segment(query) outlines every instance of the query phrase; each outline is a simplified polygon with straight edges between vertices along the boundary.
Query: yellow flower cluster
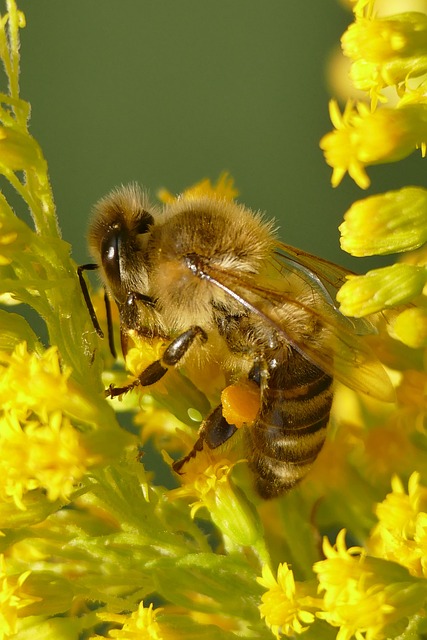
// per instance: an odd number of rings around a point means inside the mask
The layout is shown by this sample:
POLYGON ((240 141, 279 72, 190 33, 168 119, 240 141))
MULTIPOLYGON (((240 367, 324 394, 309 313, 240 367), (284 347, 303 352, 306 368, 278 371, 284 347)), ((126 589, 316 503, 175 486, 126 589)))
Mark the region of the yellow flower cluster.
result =
MULTIPOLYGON (((336 102, 331 102, 330 111, 335 130, 325 135, 321 142, 326 160, 333 168, 332 185, 337 186, 347 171, 360 187, 366 188, 371 184, 365 168, 370 165, 402 160, 419 147, 424 155, 427 141, 427 16, 423 13, 414 11, 391 15, 377 15, 375 1, 355 2, 355 20, 342 37, 343 53, 352 60, 351 75, 356 88, 369 92, 371 99, 370 104, 348 100, 342 115, 336 102), (395 94, 394 105, 390 93, 394 88, 395 94)), ((344 221, 340 228, 342 248, 355 256, 380 255, 412 251, 422 246, 427 238, 427 191, 422 187, 412 186, 366 198, 353 204, 344 216, 344 221)), ((367 276, 350 278, 342 288, 338 297, 343 314, 361 316, 412 301, 422 294, 427 281, 424 255, 420 255, 418 263, 401 264, 371 272, 367 276)), ((420 336, 402 338, 410 343, 422 343, 425 333, 425 313, 422 302, 420 310, 415 312, 415 330, 420 336)))
POLYGON ((70 422, 69 415, 79 416, 79 420, 90 418, 84 400, 69 380, 71 370, 61 367, 57 348, 52 347, 42 354, 29 353, 25 343, 21 343, 10 353, 0 353, 0 442, 3 453, 0 464, 0 496, 2 501, 13 500, 20 509, 25 509, 24 494, 35 489, 44 489, 49 500, 67 500, 77 483, 97 459, 84 445, 84 438, 70 422))
POLYGON ((289 566, 280 564, 275 578, 269 567, 264 566, 262 577, 257 580, 267 590, 262 597, 260 612, 276 638, 302 633, 312 626, 314 632, 319 620, 323 620, 333 627, 338 627, 337 640, 383 640, 396 637, 407 626, 407 619, 422 612, 427 596, 427 582, 424 572, 426 546, 424 530, 427 514, 419 511, 419 505, 407 521, 408 513, 422 494, 425 499, 426 489, 418 486, 416 476, 410 482, 410 496, 406 495, 397 478, 393 483, 393 494, 376 507, 381 520, 374 529, 368 541, 369 556, 364 548, 356 547, 347 548, 344 528, 338 535, 334 546, 325 538, 323 545, 324 559, 314 563, 313 569, 318 581, 297 582, 289 566), (414 538, 418 532, 422 540, 414 538), (411 531, 416 522, 420 525, 411 531))
MULTIPOLYGON (((337 432, 326 444, 312 473, 305 483, 306 489, 323 502, 322 515, 349 499, 347 521, 351 524, 352 536, 365 541, 364 545, 347 548, 345 528, 341 530, 333 546, 326 537, 323 544, 323 557, 311 565, 317 578, 317 588, 311 587, 311 607, 307 608, 300 596, 312 581, 297 582, 289 566, 279 565, 277 580, 268 568, 264 568, 261 583, 266 589, 259 610, 276 637, 290 636, 304 632, 307 638, 323 637, 320 620, 337 629, 336 640, 381 640, 398 637, 405 631, 422 635, 427 597, 427 502, 426 475, 411 470, 425 469, 427 393, 425 362, 427 339, 427 307, 425 296, 427 279, 425 243, 427 239, 427 192, 423 187, 409 186, 399 190, 371 196, 354 203, 347 212, 340 228, 342 248, 355 256, 405 254, 400 263, 350 278, 337 295, 343 313, 359 317, 403 304, 408 305, 378 321, 393 339, 383 338, 383 345, 373 342, 384 361, 398 372, 392 373, 397 387, 397 403, 392 410, 359 398, 352 391, 342 388, 337 389, 332 418, 337 432), (367 511, 369 499, 395 470, 409 478, 407 493, 401 479, 395 474, 392 480, 392 492, 375 507, 376 525, 367 511)), ((350 76, 356 88, 368 92, 370 103, 348 101, 342 113, 334 100, 329 111, 335 130, 323 137, 321 144, 327 162, 333 168, 332 185, 337 186, 347 172, 362 189, 371 185, 365 168, 371 165, 402 160, 418 147, 425 154, 427 138, 427 18, 425 13, 415 12, 387 15, 387 4, 368 0, 353 1, 354 22, 342 37, 342 52, 352 60, 350 76)))
POLYGON ((335 129, 320 141, 327 162, 333 169, 332 185, 337 186, 347 171, 360 187, 366 188, 371 184, 365 170, 366 166, 399 160, 409 155, 415 148, 420 147, 424 153, 427 140, 426 82, 427 64, 427 16, 420 12, 409 12, 383 17, 375 16, 375 0, 363 3, 357 2, 355 6, 355 20, 342 37, 343 53, 352 60, 351 75, 356 88, 370 92, 371 104, 348 102, 342 115, 335 101, 331 101, 330 112, 335 129), (385 87, 395 87, 398 99, 394 107, 378 108, 378 102, 387 102, 383 91, 385 87))
POLYGON ((392 480, 392 491, 383 502, 377 505, 376 512, 378 522, 371 534, 369 542, 369 551, 375 555, 400 564, 407 568, 411 575, 427 579, 427 488, 420 484, 420 477, 418 473, 413 473, 408 482, 408 493, 405 492, 404 487, 400 479, 395 476, 392 480))
POLYGON ((375 640, 395 637, 405 626, 407 616, 414 615, 422 609, 427 593, 427 582, 422 582, 412 579, 402 567, 379 558, 366 555, 365 551, 357 546, 347 549, 345 541, 345 530, 341 530, 334 547, 325 539, 323 549, 326 559, 318 562, 313 566, 319 581, 319 590, 324 594, 323 598, 322 611, 317 614, 319 618, 325 620, 334 627, 339 627, 337 640, 350 640, 353 636, 358 640, 375 640))

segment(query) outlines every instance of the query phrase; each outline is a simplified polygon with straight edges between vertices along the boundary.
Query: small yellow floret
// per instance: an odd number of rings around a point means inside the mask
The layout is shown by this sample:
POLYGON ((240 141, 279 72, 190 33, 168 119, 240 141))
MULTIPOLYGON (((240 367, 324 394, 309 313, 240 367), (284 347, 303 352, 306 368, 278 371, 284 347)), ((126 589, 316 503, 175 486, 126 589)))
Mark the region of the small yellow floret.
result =
POLYGON ((351 276, 338 292, 336 297, 340 305, 341 312, 348 316, 362 317, 399 304, 404 304, 411 301, 423 291, 427 278, 427 268, 404 264, 395 264, 391 266, 370 271, 364 276, 351 276))
POLYGON ((291 636, 303 633, 315 619, 315 613, 321 605, 321 599, 317 598, 314 584, 296 582, 292 571, 288 565, 284 563, 279 565, 277 573, 277 581, 268 565, 264 565, 262 571, 262 577, 257 578, 257 582, 267 589, 262 598, 262 603, 259 607, 261 616, 277 639, 282 635, 291 636))
POLYGON ((427 241, 427 190, 416 187, 408 187, 395 191, 391 191, 356 201, 344 215, 344 221, 339 228, 341 235, 341 248, 354 256, 379 255, 413 250, 418 248, 427 241))
POLYGON ((330 101, 330 118, 336 129, 325 135, 320 142, 320 146, 324 152, 326 162, 333 168, 332 186, 336 187, 341 181, 347 171, 361 188, 366 188, 371 184, 365 170, 366 166, 395 161, 405 158, 417 148, 423 149, 427 139, 427 104, 410 104, 394 109, 384 107, 372 112, 366 104, 358 103, 356 109, 351 101, 347 103, 342 115, 336 102, 330 101))
POLYGON ((129 616, 122 614, 102 613, 98 616, 100 620, 117 623, 123 625, 121 629, 110 630, 108 637, 117 640, 129 640, 133 639, 144 640, 178 640, 182 637, 181 632, 176 630, 172 627, 158 620, 158 615, 163 613, 163 608, 154 609, 152 603, 146 608, 142 601, 136 610, 129 616))
POLYGON ((204 179, 193 185, 177 196, 175 196, 166 189, 160 189, 157 194, 158 197, 162 202, 167 203, 173 202, 179 198, 196 198, 202 196, 208 196, 228 200, 233 200, 240 194, 234 185, 234 179, 226 172, 220 173, 220 175, 216 183, 214 184, 208 179, 204 179))
POLYGON ((387 495, 383 502, 379 503, 376 508, 376 514, 379 521, 372 532, 369 544, 370 550, 378 556, 405 566, 413 576, 426 577, 427 561, 426 557, 427 541, 427 488, 420 485, 420 473, 413 473, 409 480, 407 493, 399 478, 394 476, 392 480, 392 492, 387 495))
POLYGON ((19 615, 19 611, 25 607, 40 600, 40 598, 28 596, 22 588, 23 584, 30 574, 30 570, 18 576, 7 576, 4 556, 0 554, 0 639, 5 640, 14 636, 17 631, 17 626, 19 615))

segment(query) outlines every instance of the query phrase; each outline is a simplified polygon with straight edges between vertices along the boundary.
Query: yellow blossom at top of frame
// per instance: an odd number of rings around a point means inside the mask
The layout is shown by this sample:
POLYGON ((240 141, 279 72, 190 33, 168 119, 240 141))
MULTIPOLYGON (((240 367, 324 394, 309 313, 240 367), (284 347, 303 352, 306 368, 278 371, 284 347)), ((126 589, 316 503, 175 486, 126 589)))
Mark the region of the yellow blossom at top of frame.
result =
POLYGON ((5 640, 13 636, 17 631, 17 623, 20 609, 21 609, 40 600, 39 598, 26 595, 23 586, 24 582, 29 577, 30 571, 25 572, 18 576, 8 576, 6 572, 6 568, 4 556, 0 554, 0 640, 5 640))
POLYGON ((234 180, 227 172, 223 172, 219 177, 216 183, 214 184, 208 179, 204 179, 196 183, 177 196, 175 196, 165 189, 159 190, 157 195, 160 200, 165 203, 169 203, 174 201, 178 198, 196 198, 202 196, 208 196, 228 200, 234 200, 239 194, 239 193, 234 184, 234 180))
POLYGON ((25 510, 24 496, 27 492, 41 488, 46 492, 48 500, 53 501, 58 499, 67 500, 77 483, 92 465, 96 463, 97 458, 88 452, 82 443, 80 434, 58 410, 52 413, 46 423, 30 420, 21 424, 17 416, 7 411, 0 419, 0 443, 2 454, 0 465, 0 499, 6 502, 13 500, 19 509, 25 510))
POLYGON ((365 170, 366 166, 387 162, 393 162, 408 156, 416 147, 423 147, 427 141, 427 105, 423 104, 405 105, 399 108, 393 109, 383 107, 373 112, 363 103, 357 103, 356 108, 352 102, 348 102, 342 115, 336 102, 332 100, 330 104, 330 116, 335 130, 326 134, 319 143, 324 153, 326 162, 333 168, 332 186, 337 187, 347 171, 361 188, 366 188, 371 184, 365 170))
POLYGON ((415 472, 411 476, 408 483, 408 492, 406 492, 400 479, 395 475, 392 480, 392 493, 388 494, 383 502, 377 505, 376 512, 378 523, 373 530, 370 537, 369 546, 371 552, 379 557, 396 562, 406 567, 413 576, 427 577, 427 488, 420 485, 420 474, 415 472))
POLYGON ((386 62, 394 56, 407 57, 427 55, 427 17, 424 13, 412 11, 385 17, 371 18, 361 17, 351 24, 341 39, 343 51, 345 55, 355 60, 360 59, 376 63, 386 62))
POLYGON ((378 101, 385 102, 387 98, 381 93, 384 87, 396 85, 400 93, 402 85, 406 85, 408 80, 425 74, 427 70, 427 16, 421 12, 412 11, 384 17, 364 16, 359 15, 343 35, 341 41, 344 55, 353 60, 350 71, 350 77, 355 87, 363 91, 369 91, 371 96, 372 108, 376 108, 378 101))
POLYGON ((339 628, 336 640, 350 640, 353 636, 358 640, 380 640, 393 637, 403 630, 407 617, 416 614, 423 606, 427 592, 427 584, 411 576, 406 569, 394 563, 378 558, 367 556, 365 551, 359 547, 347 548, 345 542, 345 529, 338 534, 335 547, 325 538, 323 549, 326 559, 315 563, 313 568, 318 577, 320 590, 323 594, 322 610, 315 615, 325 620, 331 625, 339 628))
POLYGON ((262 577, 257 578, 257 582, 267 589, 262 598, 262 603, 259 607, 261 616, 277 639, 282 634, 290 637, 295 633, 299 634, 305 631, 315 618, 315 613, 322 607, 322 599, 316 596, 316 584, 309 582, 295 582, 293 573, 287 564, 283 563, 278 565, 277 576, 277 581, 268 565, 264 565, 262 571, 262 577))

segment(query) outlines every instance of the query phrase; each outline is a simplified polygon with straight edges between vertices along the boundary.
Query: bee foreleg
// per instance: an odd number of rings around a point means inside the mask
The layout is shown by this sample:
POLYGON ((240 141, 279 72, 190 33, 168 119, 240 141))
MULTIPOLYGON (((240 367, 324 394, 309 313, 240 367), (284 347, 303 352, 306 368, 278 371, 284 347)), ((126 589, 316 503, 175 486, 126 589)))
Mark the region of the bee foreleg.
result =
POLYGON ((200 452, 203 448, 204 442, 211 449, 215 449, 224 443, 234 434, 237 429, 235 425, 227 422, 222 413, 222 405, 220 404, 205 418, 199 430, 199 437, 193 447, 189 454, 182 459, 175 462, 172 465, 175 472, 180 473, 184 464, 196 456, 197 452, 200 452))
POLYGON ((176 366, 185 355, 195 340, 199 335, 203 343, 207 340, 207 336, 204 330, 198 326, 193 326, 186 331, 175 338, 169 345, 164 352, 162 358, 152 363, 145 369, 141 373, 136 380, 124 387, 115 387, 112 384, 106 391, 106 396, 113 398, 129 391, 138 386, 149 386, 159 381, 165 374, 169 367, 176 366))
POLYGON ((207 334, 200 326, 193 326, 173 340, 169 345, 163 354, 161 361, 168 366, 173 366, 177 365, 187 352, 192 345, 195 339, 199 336, 203 343, 207 341, 207 334))

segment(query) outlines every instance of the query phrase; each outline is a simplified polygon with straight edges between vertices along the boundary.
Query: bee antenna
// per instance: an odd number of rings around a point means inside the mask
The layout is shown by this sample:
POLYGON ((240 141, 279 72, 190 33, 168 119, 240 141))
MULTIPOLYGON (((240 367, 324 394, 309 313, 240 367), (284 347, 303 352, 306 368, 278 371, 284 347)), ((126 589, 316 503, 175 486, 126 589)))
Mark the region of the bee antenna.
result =
MULTIPOLYGON (((94 328, 100 338, 104 338, 104 334, 99 324, 96 314, 89 292, 87 284, 83 276, 83 272, 95 270, 99 268, 97 264, 93 263, 83 265, 79 265, 77 271, 80 285, 85 302, 94 328)), ((111 354, 115 359, 117 356, 114 342, 112 316, 110 300, 106 288, 104 288, 104 300, 106 312, 109 347, 111 354)))

